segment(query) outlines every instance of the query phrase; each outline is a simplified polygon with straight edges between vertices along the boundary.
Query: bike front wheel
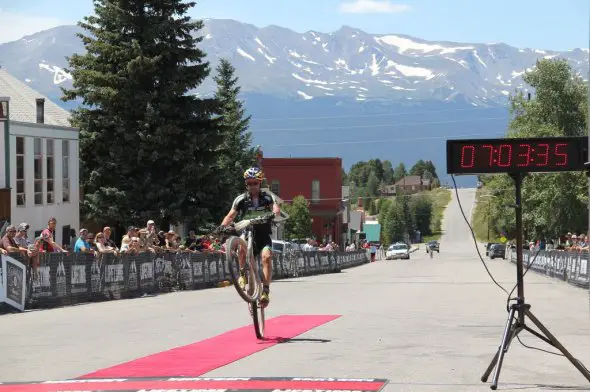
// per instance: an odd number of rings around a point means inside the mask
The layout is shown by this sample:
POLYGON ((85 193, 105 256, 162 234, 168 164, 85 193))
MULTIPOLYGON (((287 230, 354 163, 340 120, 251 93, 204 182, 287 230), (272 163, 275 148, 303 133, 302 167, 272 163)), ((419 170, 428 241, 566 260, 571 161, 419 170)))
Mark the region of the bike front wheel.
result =
POLYGON ((240 273, 240 254, 246 255, 248 251, 247 247, 239 237, 233 236, 228 239, 226 243, 226 259, 233 284, 241 298, 248 303, 252 303, 258 300, 260 293, 258 279, 256 275, 256 270, 252 265, 253 257, 244 257, 244 270, 245 286, 241 287, 239 283, 240 273))
POLYGON ((263 307, 261 307, 257 300, 249 304, 250 312, 253 320, 253 324, 255 331, 256 337, 259 339, 263 339, 265 335, 265 312, 263 307))

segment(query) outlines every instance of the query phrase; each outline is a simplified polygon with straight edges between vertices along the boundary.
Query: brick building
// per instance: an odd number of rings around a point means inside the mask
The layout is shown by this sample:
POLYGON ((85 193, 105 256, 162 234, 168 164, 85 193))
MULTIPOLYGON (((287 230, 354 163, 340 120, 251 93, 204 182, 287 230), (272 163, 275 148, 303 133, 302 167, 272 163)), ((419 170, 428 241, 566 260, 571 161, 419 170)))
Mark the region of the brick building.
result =
POLYGON ((303 195, 310 203, 310 212, 312 219, 312 229, 317 241, 334 241, 340 244, 342 237, 342 214, 344 210, 342 200, 342 158, 263 158, 262 164, 266 177, 267 185, 273 193, 277 194, 280 198, 288 202, 298 195, 303 195))

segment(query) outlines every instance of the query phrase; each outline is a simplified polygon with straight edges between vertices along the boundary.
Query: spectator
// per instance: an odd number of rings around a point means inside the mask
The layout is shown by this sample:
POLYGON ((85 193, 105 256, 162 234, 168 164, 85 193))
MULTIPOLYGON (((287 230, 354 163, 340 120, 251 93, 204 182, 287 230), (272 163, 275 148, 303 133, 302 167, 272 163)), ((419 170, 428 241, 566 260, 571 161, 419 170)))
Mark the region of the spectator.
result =
POLYGON ((166 245, 166 239, 167 237, 164 231, 162 230, 160 230, 157 235, 156 244, 157 246, 161 247, 165 247, 166 245))
POLYGON ((79 237, 76 242, 74 246, 74 252, 77 253, 89 253, 93 252, 92 247, 87 238, 88 238, 88 230, 84 228, 82 228, 79 233, 79 237))
MULTIPOLYGON (((148 220, 146 229, 145 229, 147 233, 145 239, 145 246, 146 246, 153 249, 153 247, 162 246, 165 244, 159 242, 161 241, 158 238, 158 234, 156 231, 155 222, 152 220, 148 220)), ((140 238, 140 243, 142 240, 140 236, 140 238)))
POLYGON ((175 250, 179 247, 178 246, 176 242, 176 233, 172 230, 169 231, 169 232, 165 234, 165 246, 164 244, 165 249, 170 250, 175 250))
POLYGON ((27 251, 30 245, 32 245, 32 242, 28 239, 27 232, 29 228, 29 224, 22 222, 17 228, 17 232, 14 238, 15 242, 17 243, 19 247, 27 251))
POLYGON ((129 243, 132 237, 137 237, 137 234, 138 236, 137 229, 133 226, 129 226, 127 232, 127 234, 123 236, 121 243, 121 251, 126 251, 129 247, 129 243))
POLYGON ((9 253, 19 252, 19 248, 17 243, 15 242, 14 238, 16 234, 17 230, 16 230, 15 226, 11 225, 7 227, 5 235, 2 238, 0 243, 1 247, 9 253))
POLYGON ((138 237, 132 237, 128 245, 128 249, 127 252, 133 254, 134 254, 140 253, 140 241, 138 237))
POLYGON ((47 228, 42 231, 41 235, 43 242, 43 249, 47 252, 67 252, 55 242, 55 230, 57 223, 56 218, 51 217, 48 222, 47 228))
POLYGON ((106 243, 106 237, 104 233, 100 232, 96 234, 96 241, 95 243, 99 253, 113 253, 118 256, 118 252, 116 248, 108 245, 106 243))
POLYGON ((117 250, 119 250, 118 249, 115 243, 111 238, 112 231, 110 227, 109 228, 108 226, 103 228, 104 240, 105 245, 113 248, 117 250))
POLYGON ((142 229, 140 230, 139 231, 139 243, 138 250, 140 253, 148 251, 155 253, 155 247, 152 239, 156 237, 150 237, 150 232, 146 229, 142 229))
POLYGON ((202 250, 201 239, 197 237, 196 237, 194 229, 193 230, 189 231, 189 236, 185 239, 184 244, 185 248, 193 252, 202 250))
POLYGON ((39 262, 39 254, 32 242, 28 239, 27 231, 29 228, 29 224, 22 222, 17 228, 17 232, 14 238, 14 240, 18 246, 20 253, 27 256, 29 260, 29 264, 32 268, 34 273, 36 274, 38 268, 39 262))
POLYGON ((98 250, 97 246, 95 242, 95 234, 93 233, 88 233, 87 238, 88 244, 90 245, 90 249, 96 253, 98 250))

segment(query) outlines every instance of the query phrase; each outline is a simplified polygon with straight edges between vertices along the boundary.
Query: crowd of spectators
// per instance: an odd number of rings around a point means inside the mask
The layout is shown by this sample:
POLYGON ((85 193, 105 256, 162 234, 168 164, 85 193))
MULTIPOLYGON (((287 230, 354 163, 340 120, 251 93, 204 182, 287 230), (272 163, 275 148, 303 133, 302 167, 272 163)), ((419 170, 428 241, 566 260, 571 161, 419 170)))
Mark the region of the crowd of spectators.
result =
POLYGON ((149 220, 145 228, 138 228, 134 226, 128 227, 127 232, 121 239, 121 246, 118 247, 112 237, 112 231, 110 227, 104 227, 102 231, 95 234, 90 232, 84 228, 80 229, 78 237, 73 245, 73 251, 76 253, 93 253, 96 255, 102 253, 112 253, 119 255, 124 253, 133 254, 148 252, 154 253, 167 251, 172 252, 190 252, 194 253, 219 251, 222 247, 218 239, 208 236, 198 236, 192 229, 184 240, 179 234, 172 230, 167 231, 157 230, 154 220, 149 220))
POLYGON ((48 220, 47 227, 42 230, 39 236, 31 239, 28 235, 30 225, 24 222, 17 226, 9 225, 0 240, 0 254, 19 253, 23 259, 28 259, 34 272, 39 265, 39 255, 43 253, 61 252, 68 253, 86 253, 96 256, 107 253, 113 253, 117 255, 126 254, 137 254, 147 252, 155 253, 168 251, 173 252, 190 252, 194 253, 219 251, 221 247, 219 240, 208 236, 197 236, 194 231, 190 231, 187 237, 182 239, 180 235, 172 230, 166 232, 156 229, 155 221, 149 220, 145 228, 129 227, 126 234, 122 237, 119 248, 112 237, 112 229, 105 226, 101 232, 93 233, 84 228, 80 229, 77 237, 73 237, 69 245, 60 246, 55 240, 55 231, 58 221, 53 217, 48 220))
MULTIPOLYGON (((555 240, 548 240, 542 239, 525 243, 525 248, 531 251, 546 250, 556 250, 573 252, 590 251, 590 237, 583 233, 579 234, 568 232, 568 233, 555 240)), ((510 241, 513 246, 515 241, 510 241)))

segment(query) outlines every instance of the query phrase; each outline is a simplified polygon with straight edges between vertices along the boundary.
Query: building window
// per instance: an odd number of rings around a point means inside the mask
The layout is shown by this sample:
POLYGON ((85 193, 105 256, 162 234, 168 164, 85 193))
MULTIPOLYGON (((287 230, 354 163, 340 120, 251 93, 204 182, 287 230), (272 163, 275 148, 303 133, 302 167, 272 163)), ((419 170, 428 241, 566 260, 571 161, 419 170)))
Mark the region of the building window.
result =
POLYGON ((62 187, 63 191, 62 202, 70 202, 70 184, 69 161, 69 140, 62 140, 62 187))
POLYGON ((280 184, 279 180, 272 180, 271 183, 271 192, 278 196, 280 196, 280 184))
POLYGON ((16 137, 16 206, 26 206, 25 178, 25 141, 24 137, 16 137))
POLYGON ((312 193, 311 200, 312 198, 312 203, 316 204, 319 203, 320 199, 320 181, 318 180, 313 180, 312 183, 312 193))
POLYGON ((34 205, 43 205, 43 169, 42 146, 42 138, 35 138, 34 141, 34 205))
POLYGON ((54 196, 54 176, 55 170, 54 147, 54 139, 46 139, 46 154, 47 176, 46 180, 47 190, 47 204, 53 204, 55 199, 54 196))

